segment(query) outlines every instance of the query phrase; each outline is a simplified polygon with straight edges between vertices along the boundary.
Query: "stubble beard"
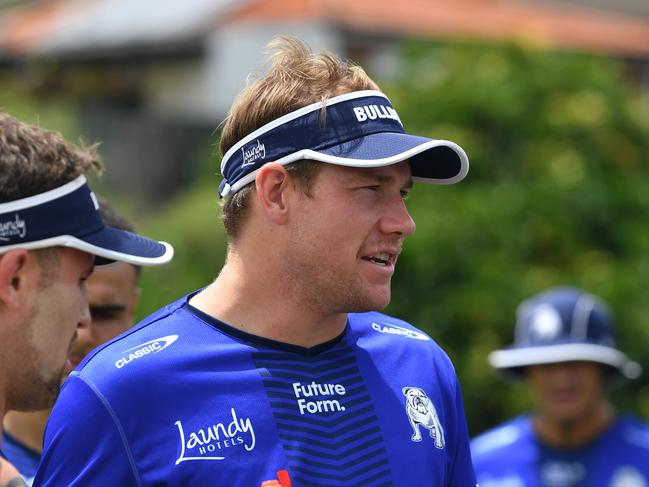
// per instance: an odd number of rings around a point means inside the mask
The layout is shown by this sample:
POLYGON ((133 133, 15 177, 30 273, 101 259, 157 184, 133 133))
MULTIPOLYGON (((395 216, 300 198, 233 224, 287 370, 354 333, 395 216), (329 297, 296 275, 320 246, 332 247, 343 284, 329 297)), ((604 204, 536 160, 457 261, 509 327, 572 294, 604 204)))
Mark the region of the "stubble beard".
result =
POLYGON ((30 311, 30 319, 26 327, 26 340, 22 348, 21 360, 23 364, 21 377, 11 395, 12 408, 21 411, 32 411, 49 408, 53 405, 60 392, 61 383, 65 370, 65 363, 59 370, 48 373, 41 364, 41 356, 36 345, 34 324, 38 313, 38 304, 30 311))
POLYGON ((32 379, 31 391, 25 401, 25 407, 22 409, 28 411, 46 409, 52 407, 59 395, 64 373, 63 369, 54 377, 48 378, 38 375, 32 379))
POLYGON ((302 256, 294 254, 287 260, 288 264, 286 270, 290 281, 297 289, 298 299, 318 313, 326 315, 348 313, 356 313, 380 310, 387 306, 390 300, 390 284, 388 283, 387 296, 380 298, 371 294, 360 276, 341 275, 339 268, 330 264, 316 265, 311 255, 302 256))
POLYGON ((27 370, 21 385, 22 394, 19 395, 20 409, 26 411, 45 409, 51 407, 56 400, 59 394, 63 377, 65 372, 65 366, 53 373, 46 375, 39 366, 37 353, 31 353, 32 360, 27 370))

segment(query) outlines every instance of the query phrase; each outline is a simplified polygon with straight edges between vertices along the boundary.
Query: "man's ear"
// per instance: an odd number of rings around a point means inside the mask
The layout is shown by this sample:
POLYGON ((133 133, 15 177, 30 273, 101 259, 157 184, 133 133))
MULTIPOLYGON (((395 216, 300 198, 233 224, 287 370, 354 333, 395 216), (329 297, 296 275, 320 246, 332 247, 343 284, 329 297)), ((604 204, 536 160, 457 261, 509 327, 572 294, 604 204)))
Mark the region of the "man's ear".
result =
POLYGON ((0 303, 5 306, 9 307, 16 306, 19 302, 19 294, 25 286, 27 281, 26 277, 29 258, 28 250, 23 249, 12 250, 0 255, 0 303))
POLYGON ((288 194, 292 189, 289 173, 283 165, 276 163, 267 163, 258 170, 255 181, 257 198, 265 215, 275 223, 281 225, 285 224, 287 219, 288 199, 288 194))

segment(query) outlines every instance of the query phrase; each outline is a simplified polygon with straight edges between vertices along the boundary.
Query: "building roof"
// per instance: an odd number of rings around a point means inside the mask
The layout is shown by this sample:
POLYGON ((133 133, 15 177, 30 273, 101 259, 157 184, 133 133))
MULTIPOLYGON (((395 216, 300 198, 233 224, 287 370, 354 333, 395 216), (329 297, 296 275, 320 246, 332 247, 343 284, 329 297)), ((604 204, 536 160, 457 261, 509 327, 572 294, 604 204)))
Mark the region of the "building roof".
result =
POLYGON ((238 0, 193 0, 171 1, 149 0, 51 0, 24 7, 17 7, 0 14, 0 50, 11 56, 34 55, 63 55, 84 52, 104 52, 132 47, 170 45, 204 36, 209 31, 214 19, 238 0))
POLYGON ((495 0, 391 0, 272 0, 251 0, 226 16, 227 22, 267 22, 291 19, 299 20, 322 19, 354 30, 442 38, 473 38, 495 40, 521 38, 561 48, 575 49, 627 56, 649 57, 649 18, 636 17, 620 13, 574 5, 543 2, 507 2, 495 0))
POLYGON ((10 57, 49 55, 64 57, 82 52, 94 54, 119 50, 170 45, 204 37, 210 30, 227 24, 284 22, 288 20, 327 23, 353 31, 402 36, 414 35, 437 38, 471 38, 495 40, 521 38, 561 48, 591 51, 624 56, 649 57, 649 19, 574 5, 533 2, 489 0, 354 0, 185 0, 177 2, 154 0, 50 0, 38 4, 10 9, 0 13, 0 53, 10 57))

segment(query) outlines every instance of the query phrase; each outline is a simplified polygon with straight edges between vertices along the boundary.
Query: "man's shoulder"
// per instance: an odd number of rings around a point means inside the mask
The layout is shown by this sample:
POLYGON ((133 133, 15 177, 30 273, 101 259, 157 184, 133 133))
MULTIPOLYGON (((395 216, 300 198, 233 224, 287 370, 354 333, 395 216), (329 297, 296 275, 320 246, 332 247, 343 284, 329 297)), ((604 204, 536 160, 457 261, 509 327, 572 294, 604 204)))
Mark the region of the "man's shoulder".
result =
POLYGON ((171 367, 186 354, 197 352, 196 343, 204 341, 204 333, 209 333, 213 330, 200 319, 185 309, 186 298, 183 298, 160 309, 127 331, 94 350, 82 362, 73 373, 85 381, 100 387, 115 380, 121 383, 131 377, 137 378, 153 371, 157 375, 166 368, 171 367))
POLYGON ((453 381, 456 375, 452 362, 444 350, 426 333, 406 321, 379 312, 349 313, 350 336, 358 346, 365 349, 371 354, 377 354, 402 355, 410 361, 420 364, 428 364, 427 367, 435 367, 438 373, 453 381))
POLYGON ((613 435, 611 435, 611 443, 615 443, 619 447, 620 442, 626 444, 628 449, 636 450, 644 456, 649 455, 649 423, 628 415, 621 415, 615 426, 613 435))
POLYGON ((519 449, 524 445, 529 444, 533 439, 533 435, 531 435, 531 420, 529 416, 523 415, 510 420, 480 434, 471 441, 471 452, 475 463, 488 459, 495 460, 499 458, 508 458, 511 452, 519 449))
POLYGON ((374 311, 375 312, 357 313, 352 313, 348 314, 350 326, 354 332, 369 335, 379 339, 389 340, 393 337, 400 339, 407 339, 404 343, 417 342, 424 342, 436 345, 433 339, 426 333, 407 322, 403 320, 374 311))

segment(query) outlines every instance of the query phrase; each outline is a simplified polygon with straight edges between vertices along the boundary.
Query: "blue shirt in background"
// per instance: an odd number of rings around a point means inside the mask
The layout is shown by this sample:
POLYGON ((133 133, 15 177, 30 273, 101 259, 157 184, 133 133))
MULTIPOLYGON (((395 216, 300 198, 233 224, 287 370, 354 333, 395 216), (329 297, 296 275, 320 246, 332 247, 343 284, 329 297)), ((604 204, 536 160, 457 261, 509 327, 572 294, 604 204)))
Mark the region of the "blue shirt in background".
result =
POLYGON ((27 484, 31 486, 35 476, 41 456, 41 454, 25 445, 5 431, 3 434, 3 439, 2 448, 4 456, 19 472, 27 484))
POLYGON ((474 467, 480 487, 649 487, 649 425, 629 417, 620 417, 605 431, 590 443, 577 450, 558 450, 541 443, 534 433, 531 416, 521 416, 476 437, 471 444, 474 467))

